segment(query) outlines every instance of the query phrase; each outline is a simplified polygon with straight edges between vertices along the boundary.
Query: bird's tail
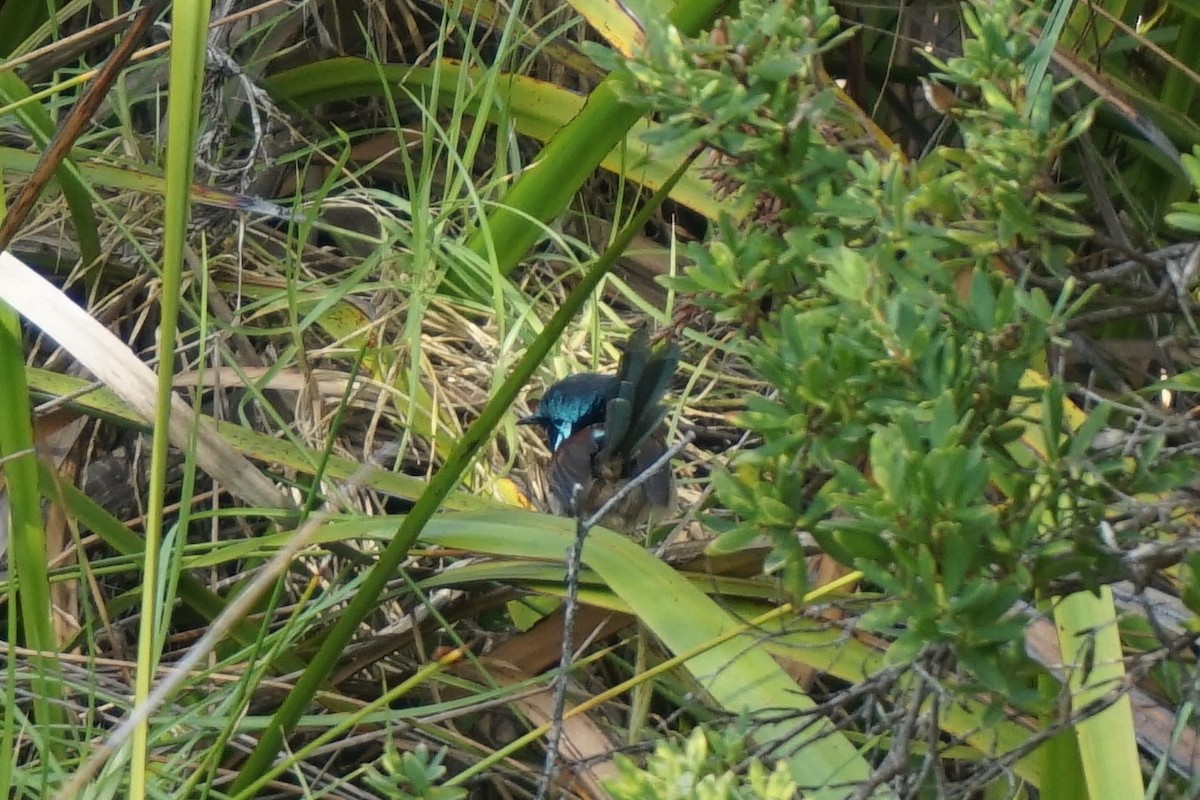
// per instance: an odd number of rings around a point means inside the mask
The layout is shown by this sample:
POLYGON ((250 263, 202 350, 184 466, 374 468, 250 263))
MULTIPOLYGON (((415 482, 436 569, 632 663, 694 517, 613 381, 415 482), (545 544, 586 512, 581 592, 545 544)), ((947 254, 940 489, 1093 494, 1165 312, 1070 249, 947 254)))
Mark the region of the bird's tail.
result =
POLYGON ((657 429, 668 411, 661 400, 678 365, 680 354, 677 346, 673 343, 650 346, 648 330, 643 325, 634 332, 627 343, 617 372, 617 389, 605 408, 604 439, 598 455, 600 459, 618 458, 625 459, 633 455, 649 435, 657 429))

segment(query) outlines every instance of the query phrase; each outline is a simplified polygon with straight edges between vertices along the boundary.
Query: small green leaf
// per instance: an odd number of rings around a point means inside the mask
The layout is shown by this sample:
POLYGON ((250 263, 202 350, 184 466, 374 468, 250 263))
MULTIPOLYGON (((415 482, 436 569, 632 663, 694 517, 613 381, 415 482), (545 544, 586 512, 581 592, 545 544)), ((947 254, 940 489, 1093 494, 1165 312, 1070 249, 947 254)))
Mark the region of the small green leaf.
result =
POLYGON ((835 255, 829 269, 820 281, 823 286, 843 299, 855 303, 864 302, 867 291, 870 273, 870 267, 867 261, 859 252, 842 247, 835 255))
POLYGON ((884 491, 885 495, 895 500, 904 497, 907 480, 905 444, 899 431, 891 427, 880 427, 870 439, 870 457, 871 473, 877 485, 884 491))
POLYGON ((1198 148, 1191 154, 1182 154, 1181 161, 1183 166, 1192 185, 1198 190, 1200 190, 1200 156, 1200 148, 1198 148))
POLYGON ((1107 425, 1112 409, 1111 403, 1102 403, 1091 411, 1084 423, 1075 431, 1071 437, 1067 452, 1068 457, 1074 460, 1080 460, 1085 457, 1097 434, 1107 425))
POLYGON ((735 527, 721 534, 706 546, 704 552, 711 556, 737 552, 747 547, 761 535, 761 531, 754 525, 743 524, 735 527))
POLYGON ((899 666, 912 663, 917 657, 926 643, 923 637, 913 632, 907 632, 896 639, 888 648, 885 655, 885 664, 889 666, 899 666))
POLYGON ((1170 390, 1194 392, 1200 391, 1200 369, 1192 369, 1168 377, 1144 388, 1141 392, 1152 395, 1160 393, 1165 390, 1170 390))
POLYGON ((1168 213, 1164 216, 1164 220, 1167 224, 1180 230, 1192 233, 1200 233, 1200 214, 1192 211, 1185 212, 1172 212, 1168 213))
POLYGON ((758 506, 755 494, 741 481, 725 468, 719 468, 714 470, 711 477, 714 488, 721 500, 735 513, 744 518, 753 519, 757 516, 758 506))

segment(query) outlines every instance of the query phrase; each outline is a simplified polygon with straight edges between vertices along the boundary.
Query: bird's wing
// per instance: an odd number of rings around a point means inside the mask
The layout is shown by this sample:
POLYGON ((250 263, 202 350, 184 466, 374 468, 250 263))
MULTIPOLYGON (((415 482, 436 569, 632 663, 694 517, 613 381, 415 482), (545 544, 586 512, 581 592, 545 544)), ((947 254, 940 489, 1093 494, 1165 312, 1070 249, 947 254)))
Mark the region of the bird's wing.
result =
POLYGON ((602 428, 593 425, 576 432, 558 447, 552 456, 550 465, 547 471, 547 482, 552 513, 565 516, 574 516, 576 511, 574 500, 577 496, 583 503, 590 494, 593 478, 593 460, 599 450, 596 434, 602 428), (580 487, 576 495, 576 486, 580 487))
MULTIPOLYGON (((648 478, 643 485, 646 496, 652 505, 661 508, 672 508, 675 503, 675 483, 670 465, 666 465, 648 478)), ((631 475, 640 475, 664 454, 667 448, 662 433, 659 432, 645 440, 631 460, 631 475)))

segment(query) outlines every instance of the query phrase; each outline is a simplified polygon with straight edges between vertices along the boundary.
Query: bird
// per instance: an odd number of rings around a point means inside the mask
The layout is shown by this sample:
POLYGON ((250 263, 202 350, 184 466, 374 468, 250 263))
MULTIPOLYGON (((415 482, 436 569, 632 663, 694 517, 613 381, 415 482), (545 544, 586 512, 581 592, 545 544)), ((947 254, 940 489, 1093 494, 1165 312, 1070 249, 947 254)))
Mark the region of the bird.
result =
MULTIPOLYGON (((679 362, 679 349, 673 343, 651 347, 647 328, 639 327, 626 342, 616 374, 581 373, 568 376, 548 387, 534 414, 520 419, 517 424, 539 426, 546 434, 552 455, 546 473, 548 504, 552 514, 588 518, 667 452, 663 423, 667 410, 661 401, 679 362)), ((665 466, 625 495, 598 523, 604 527, 628 534, 642 524, 660 519, 675 504, 675 483, 670 468, 665 466)))

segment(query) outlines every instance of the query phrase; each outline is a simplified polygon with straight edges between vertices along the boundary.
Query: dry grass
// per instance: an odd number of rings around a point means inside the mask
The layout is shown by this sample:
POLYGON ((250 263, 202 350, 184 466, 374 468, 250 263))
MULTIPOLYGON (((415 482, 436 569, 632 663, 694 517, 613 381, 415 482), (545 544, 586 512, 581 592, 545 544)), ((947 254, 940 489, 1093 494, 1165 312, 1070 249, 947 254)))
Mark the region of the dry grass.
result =
MULTIPOLYGON (((330 4, 320 25, 299 10, 269 6, 270 27, 230 40, 216 59, 228 71, 209 75, 195 179, 211 200, 193 205, 176 370, 176 390, 204 414, 314 454, 323 453, 425 480, 432 474, 576 280, 581 263, 601 248, 635 192, 604 176, 564 227, 564 237, 524 263, 511 290, 490 307, 445 294, 435 278, 454 268, 450 241, 472 223, 463 180, 482 187, 502 178, 507 166, 485 145, 468 175, 451 169, 454 141, 428 147, 429 126, 402 110, 398 150, 391 111, 374 102, 330 105, 318 122, 278 107, 238 73, 259 75, 277 68, 252 57, 252 42, 270 42, 283 66, 322 48, 327 26, 335 49, 428 59, 433 47, 427 7, 366 5, 366 40, 354 34, 347 8, 330 4), (248 196, 270 199, 295 218, 288 220, 239 211, 248 196), (351 146, 327 137, 334 125, 347 132, 351 146)), ((613 369, 619 340, 650 312, 680 331, 685 364, 672 397, 671 431, 700 434, 678 464, 684 515, 673 538, 703 536, 697 512, 704 505, 708 464, 740 439, 726 417, 745 390, 758 388, 720 348, 730 330, 675 305, 656 279, 678 268, 668 250, 673 228, 665 216, 626 258, 480 455, 461 488, 469 494, 513 499, 513 486, 540 505, 545 446, 531 430, 515 426, 549 382, 574 371, 613 369)), ((500 667, 466 668, 423 690, 424 702, 465 696, 460 711, 429 715, 418 740, 447 746, 461 767, 513 736, 511 714, 545 716, 536 699, 546 690, 519 688, 556 661, 560 630, 550 623, 523 635, 498 622, 506 603, 544 605, 525 592, 497 586, 474 594, 455 589, 418 590, 415 580, 435 578, 456 559, 419 550, 345 660, 336 683, 342 703, 378 698, 382 688, 407 679, 442 647, 466 644, 480 652, 504 647, 510 687, 486 699, 500 667), (451 733, 459 719, 503 702, 471 728, 478 745, 451 733)), ((159 133, 152 98, 158 62, 148 60, 130 80, 127 123, 93 131, 85 141, 94 162, 137 170, 133 189, 93 182, 103 253, 98 263, 82 265, 62 196, 44 198, 11 249, 37 265, 147 364, 154 365, 162 239, 160 191, 143 164, 159 133)), ((63 519, 53 566, 82 587, 57 596, 65 681, 82 712, 95 703, 97 731, 115 726, 131 688, 136 617, 130 604, 141 584, 135 558, 114 555, 95 534, 63 519)), ((59 470, 130 529, 140 533, 144 524, 148 436, 137 426, 60 411, 43 419, 46 438, 66 453, 59 470)), ((369 561, 378 544, 368 539, 333 544, 333 554, 311 553, 295 564, 284 590, 250 619, 303 651, 354 589, 353 572, 369 561)), ((269 533, 267 520, 241 515, 232 496, 178 453, 172 456, 167 514, 189 505, 186 553, 195 554, 269 533)), ((305 503, 325 497, 366 516, 405 511, 414 495, 326 478, 313 487, 310 474, 273 460, 269 452, 232 440, 305 503)), ((326 758, 364 764, 380 755, 382 728, 310 753, 301 769, 316 786, 351 765, 330 766, 326 758)), ((217 659, 189 682, 189 689, 231 702, 244 679, 241 662, 217 659)), ((191 571, 217 593, 246 584, 262 563, 252 556, 191 571)), ((82 377, 70 354, 31 330, 29 365, 82 377)), ((204 628, 185 616, 167 630, 161 662, 168 665, 187 650, 204 628)), ((286 675, 255 684, 251 713, 268 711, 290 684, 286 675)), ((613 743, 602 730, 585 727, 567 735, 592 739, 591 757, 610 758, 613 743)), ((179 752, 210 760, 211 732, 199 725, 179 752)), ((512 760, 484 782, 528 781, 528 766, 512 760)), ((533 61, 532 73, 564 78, 562 63, 546 58, 533 61)), ((188 719, 195 710, 186 697, 163 710, 164 718, 188 719)), ((634 638, 609 642, 608 653, 645 648, 634 638)), ((618 702, 607 712, 615 723, 630 707, 618 702)), ((599 665, 590 682, 602 687, 608 669, 599 665)), ((526 158, 537 145, 520 141, 526 158)))
MULTIPOLYGON (((282 70, 344 54, 424 67, 454 57, 485 68, 498 61, 562 87, 590 91, 602 76, 569 46, 592 35, 558 4, 528 4, 524 50, 502 36, 505 11, 485 5, 446 24, 440 6, 399 0, 329 1, 290 7, 280 2, 219 4, 202 112, 174 387, 192 407, 225 424, 221 435, 286 490, 298 506, 336 519, 244 620, 260 643, 228 635, 154 719, 155 758, 172 793, 189 774, 222 797, 262 728, 349 603, 396 525, 594 259, 648 193, 608 173, 598 174, 538 248, 484 298, 459 292, 455 279, 475 266, 461 244, 514 174, 538 155, 540 143, 415 95, 330 101, 304 111, 280 105, 261 86, 282 70)), ((475 797, 530 796, 541 769, 539 745, 504 750, 554 714, 548 682, 563 642, 561 548, 507 558, 425 541, 413 550, 347 651, 291 747, 309 747, 261 796, 392 796, 388 762, 423 745, 444 750, 450 776, 484 768, 466 784, 475 797)), ((574 372, 613 369, 630 328, 649 317, 683 348, 682 365, 669 398, 671 439, 695 436, 676 462, 681 511, 651 537, 658 555, 719 596, 730 616, 747 620, 778 600, 778 585, 762 570, 768 546, 719 563, 696 556, 731 516, 711 502, 712 466, 750 444, 731 419, 750 395, 770 392, 733 352, 741 323, 716 322, 670 290, 666 277, 680 271, 679 244, 705 236, 706 222, 670 202, 627 252, 477 455, 447 507, 501 518, 512 504, 544 507, 542 467, 549 454, 534 430, 515 425, 552 381, 574 372)), ((49 192, 11 246, 152 367, 161 299, 163 185, 156 172, 165 131, 160 105, 165 63, 160 49, 140 55, 79 145, 98 220, 102 258, 85 265, 64 197, 49 192)), ((605 701, 568 722, 559 754, 573 765, 559 789, 599 797, 616 751, 643 753, 655 737, 721 717, 682 668, 643 685, 635 681, 673 656, 593 575, 584 575, 569 702, 605 701)), ((85 747, 116 727, 130 710, 141 592, 140 559, 98 531, 103 517, 79 518, 52 510, 47 522, 55 622, 70 713, 84 721, 50 779, 57 786, 85 747)), ((131 532, 145 531, 149 434, 98 384, 91 393, 50 386, 55 373, 91 381, 70 352, 29 328, 27 362, 40 381, 37 437, 63 484, 76 486, 131 532)), ((815 620, 823 644, 779 642, 765 629, 755 632, 832 718, 885 740, 917 713, 893 701, 939 691, 957 676, 946 652, 932 652, 915 671, 884 669, 885 641, 853 636, 856 607, 844 599, 815 620), (814 668, 821 647, 838 653, 814 668)), ((196 469, 192 452, 172 454, 166 513, 172 537, 172 571, 227 599, 243 590, 296 531, 238 500, 238 488, 196 469)), ((21 75, 33 85, 101 59, 111 43, 81 14, 63 19, 59 34, 80 34, 34 52, 21 75)), ((159 681, 212 623, 169 588, 159 681)), ((1017 746, 1003 758, 947 756, 960 787, 1026 780, 1017 746)), ((9 647, 10 689, 22 710, 32 703, 29 651, 9 647)), ((35 776, 48 747, 12 723, 20 768, 35 776)), ((1156 741, 1182 763, 1197 745, 1190 727, 1171 743, 1170 718, 1156 741)), ((828 558, 812 562, 820 584, 844 571, 828 558)), ((939 746, 965 749, 972 733, 945 730, 939 746)), ((0 145, 30 149, 20 129, 5 130, 0 145)), ((26 176, 9 166, 4 191, 14 194, 26 176)), ((1008 732, 1029 733, 1014 713, 1008 732)), ((1053 633, 1041 618, 1030 636, 1053 633)))

